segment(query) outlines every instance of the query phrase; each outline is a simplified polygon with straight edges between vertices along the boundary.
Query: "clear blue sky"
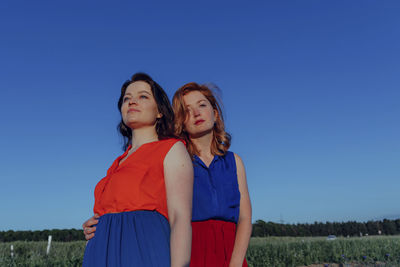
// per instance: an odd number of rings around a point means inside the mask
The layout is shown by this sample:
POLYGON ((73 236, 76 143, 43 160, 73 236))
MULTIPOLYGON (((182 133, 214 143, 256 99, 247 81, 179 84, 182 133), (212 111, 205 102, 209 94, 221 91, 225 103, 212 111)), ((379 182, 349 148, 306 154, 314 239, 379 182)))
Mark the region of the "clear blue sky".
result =
POLYGON ((228 129, 233 137, 232 150, 239 154, 245 162, 253 208, 253 220, 296 222, 365 220, 400 214, 399 206, 400 198, 400 3, 396 1, 370 1, 366 0, 342 1, 203 1, 195 3, 164 1, 1 1, 0 6, 0 182, 0 230, 78 228, 92 213, 94 187, 121 151, 121 141, 116 130, 119 117, 117 102, 121 84, 137 71, 147 72, 165 88, 170 97, 178 87, 189 81, 216 83, 221 89, 228 129))

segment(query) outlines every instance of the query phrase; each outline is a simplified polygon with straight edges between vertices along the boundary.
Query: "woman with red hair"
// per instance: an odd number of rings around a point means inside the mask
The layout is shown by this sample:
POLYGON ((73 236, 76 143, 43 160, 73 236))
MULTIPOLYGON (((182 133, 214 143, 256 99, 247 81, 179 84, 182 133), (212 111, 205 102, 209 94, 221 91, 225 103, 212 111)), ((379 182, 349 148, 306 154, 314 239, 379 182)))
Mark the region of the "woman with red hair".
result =
POLYGON ((194 170, 193 204, 192 211, 192 249, 190 267, 223 266, 248 266, 245 257, 251 234, 251 208, 244 166, 240 157, 236 154, 229 151, 231 137, 225 130, 221 107, 209 86, 189 83, 178 89, 173 98, 173 107, 175 115, 175 134, 185 140, 187 149, 192 158, 194 170))

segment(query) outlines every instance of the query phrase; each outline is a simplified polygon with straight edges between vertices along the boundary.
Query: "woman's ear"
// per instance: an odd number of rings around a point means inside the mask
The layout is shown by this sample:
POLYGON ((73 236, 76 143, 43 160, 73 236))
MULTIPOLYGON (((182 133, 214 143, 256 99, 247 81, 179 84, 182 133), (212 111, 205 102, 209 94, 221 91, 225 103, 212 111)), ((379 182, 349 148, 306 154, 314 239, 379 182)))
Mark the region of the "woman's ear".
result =
POLYGON ((215 108, 214 111, 214 118, 215 122, 219 117, 219 114, 217 110, 215 108))

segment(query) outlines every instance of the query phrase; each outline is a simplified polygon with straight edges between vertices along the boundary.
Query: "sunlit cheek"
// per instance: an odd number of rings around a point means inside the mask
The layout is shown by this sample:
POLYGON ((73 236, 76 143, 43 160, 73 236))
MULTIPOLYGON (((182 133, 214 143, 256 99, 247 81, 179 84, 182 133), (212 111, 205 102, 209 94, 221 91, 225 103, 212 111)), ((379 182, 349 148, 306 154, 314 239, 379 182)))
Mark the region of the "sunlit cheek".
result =
POLYGON ((121 107, 121 111, 124 110, 126 110, 128 106, 128 101, 126 101, 122 103, 121 107))

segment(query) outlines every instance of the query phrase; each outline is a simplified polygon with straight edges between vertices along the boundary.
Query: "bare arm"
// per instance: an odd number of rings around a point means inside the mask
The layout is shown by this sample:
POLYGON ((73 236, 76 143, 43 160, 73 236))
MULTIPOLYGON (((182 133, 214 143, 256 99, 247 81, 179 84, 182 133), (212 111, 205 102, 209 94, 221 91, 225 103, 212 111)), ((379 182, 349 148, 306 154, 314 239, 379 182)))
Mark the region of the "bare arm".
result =
POLYGON ((249 244, 252 228, 251 218, 252 216, 252 210, 249 195, 246 176, 244 165, 240 157, 235 154, 235 158, 237 169, 237 173, 240 195, 241 195, 240 202, 240 208, 239 219, 237 225, 235 241, 231 259, 229 267, 238 266, 242 266, 246 253, 249 244))
POLYGON ((189 266, 191 250, 191 218, 193 183, 193 166, 189 155, 183 143, 177 142, 169 151, 164 160, 164 173, 167 198, 168 214, 171 231, 170 243, 171 249, 171 267, 178 267, 189 266))
POLYGON ((96 230, 96 227, 93 225, 96 225, 98 222, 99 215, 98 214, 94 214, 94 216, 93 216, 86 221, 84 222, 82 226, 86 241, 87 240, 89 240, 94 237, 94 234, 96 230))

